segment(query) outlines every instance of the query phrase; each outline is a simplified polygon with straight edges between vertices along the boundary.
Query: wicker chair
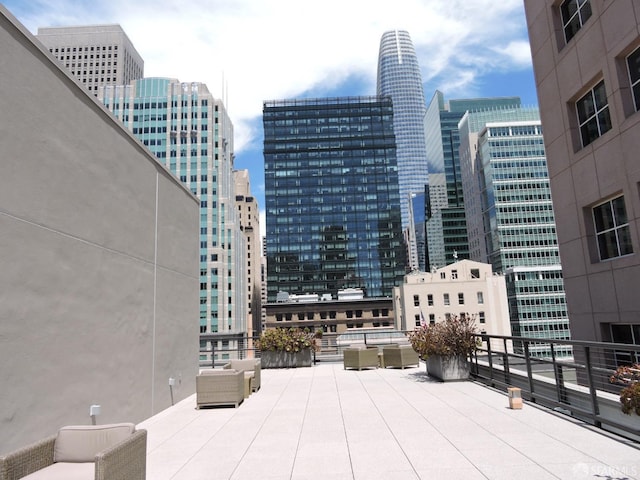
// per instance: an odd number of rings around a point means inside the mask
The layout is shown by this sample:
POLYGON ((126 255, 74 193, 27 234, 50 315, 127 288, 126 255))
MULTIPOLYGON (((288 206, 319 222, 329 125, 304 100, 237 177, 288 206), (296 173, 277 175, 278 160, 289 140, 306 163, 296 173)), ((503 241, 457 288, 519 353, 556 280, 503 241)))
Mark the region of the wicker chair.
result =
POLYGON ((377 368, 379 363, 378 352, 378 347, 350 347, 344 349, 343 354, 344 369, 353 368, 360 370, 363 368, 377 368))
POLYGON ((0 458, 0 480, 42 480, 54 478, 63 478, 67 480, 85 479, 106 480, 121 479, 142 480, 146 479, 147 430, 136 430, 133 423, 116 424, 91 426, 70 426, 61 428, 57 434, 16 451, 0 458))
POLYGON ((229 369, 215 370, 203 370, 196 378, 196 387, 197 409, 206 406, 232 405, 237 408, 243 401, 245 397, 244 394, 244 372, 229 369))
MULTIPOLYGON (((255 392, 261 388, 261 364, 260 359, 232 359, 230 362, 224 365, 223 369, 230 369, 244 372, 245 378, 249 377, 249 384, 250 392, 255 392)), ((245 398, 249 395, 245 392, 245 398)))
POLYGON ((418 355, 412 347, 411 345, 397 345, 393 346, 387 346, 383 347, 384 367, 398 367, 403 369, 409 366, 419 366, 419 359, 418 355))

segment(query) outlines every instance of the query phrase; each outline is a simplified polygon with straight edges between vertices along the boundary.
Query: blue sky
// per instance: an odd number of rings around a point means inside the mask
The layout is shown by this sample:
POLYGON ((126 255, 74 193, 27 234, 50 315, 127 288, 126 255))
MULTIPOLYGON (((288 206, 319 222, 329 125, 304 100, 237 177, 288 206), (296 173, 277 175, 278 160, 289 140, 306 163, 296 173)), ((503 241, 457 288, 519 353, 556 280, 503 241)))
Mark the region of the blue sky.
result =
POLYGON ((400 29, 410 31, 422 71, 427 104, 437 89, 443 91, 446 99, 500 96, 520 96, 525 105, 537 105, 523 4, 522 0, 397 0, 326 0, 314 3, 297 0, 202 0, 196 3, 164 0, 5 0, 4 5, 34 35, 39 27, 119 23, 145 61, 145 76, 171 77, 186 82, 205 82, 213 95, 224 99, 235 127, 236 168, 249 168, 252 190, 263 209, 264 203, 261 112, 263 100, 290 98, 374 94, 380 36, 387 30, 400 29))

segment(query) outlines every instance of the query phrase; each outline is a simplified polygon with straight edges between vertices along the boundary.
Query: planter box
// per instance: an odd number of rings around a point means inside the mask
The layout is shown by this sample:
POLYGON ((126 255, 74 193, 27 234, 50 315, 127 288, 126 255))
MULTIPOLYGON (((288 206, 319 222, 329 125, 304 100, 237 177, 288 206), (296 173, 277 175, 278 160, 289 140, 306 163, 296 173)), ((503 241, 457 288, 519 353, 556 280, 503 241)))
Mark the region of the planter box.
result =
POLYGON ((310 367, 312 363, 312 353, 310 348, 299 352, 271 351, 262 351, 260 356, 261 360, 261 368, 265 369, 280 368, 310 367))
POLYGON ((433 355, 427 358, 426 365, 427 371, 429 375, 443 381, 452 381, 467 380, 470 375, 470 366, 466 356, 443 356, 433 355))

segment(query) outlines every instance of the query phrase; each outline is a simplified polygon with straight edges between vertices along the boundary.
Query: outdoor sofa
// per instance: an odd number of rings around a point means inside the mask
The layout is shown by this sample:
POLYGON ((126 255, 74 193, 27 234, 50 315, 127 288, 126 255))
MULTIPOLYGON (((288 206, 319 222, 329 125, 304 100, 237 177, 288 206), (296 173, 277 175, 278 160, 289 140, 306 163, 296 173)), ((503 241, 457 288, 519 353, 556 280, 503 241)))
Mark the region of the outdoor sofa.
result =
POLYGON ((116 424, 68 426, 61 428, 57 434, 20 449, 0 458, 0 480, 93 480, 145 480, 146 472, 147 430, 136 430, 134 423, 119 423, 116 424))
POLYGON ((405 367, 412 366, 419 366, 419 357, 411 345, 390 345, 383 347, 383 351, 384 367, 396 367, 404 369, 405 367))
POLYGON ((362 346, 349 347, 344 349, 343 354, 344 369, 351 368, 359 370, 363 368, 377 368, 379 364, 378 348, 374 346, 372 347, 362 346))
POLYGON ((245 397, 245 379, 244 372, 235 370, 225 369, 204 369, 196 376, 196 392, 197 408, 208 406, 231 405, 238 407, 243 401, 245 397))

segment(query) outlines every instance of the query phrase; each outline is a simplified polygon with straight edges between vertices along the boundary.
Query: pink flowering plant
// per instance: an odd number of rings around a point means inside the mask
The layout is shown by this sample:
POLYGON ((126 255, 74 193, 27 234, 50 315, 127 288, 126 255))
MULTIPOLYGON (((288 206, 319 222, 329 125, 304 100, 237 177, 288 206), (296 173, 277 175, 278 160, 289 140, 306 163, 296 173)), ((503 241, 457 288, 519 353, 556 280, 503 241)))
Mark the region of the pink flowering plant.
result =
POLYGON ((468 356, 475 352, 479 347, 480 343, 474 317, 467 315, 458 316, 454 315, 450 315, 444 321, 417 327, 414 331, 409 333, 409 340, 413 348, 419 355, 424 360, 432 355, 449 356, 468 356))
POLYGON ((640 362, 630 366, 624 366, 618 367, 614 373, 610 378, 610 382, 624 387, 620 393, 620 400, 622 412, 625 414, 635 413, 636 415, 640 415, 640 362))

